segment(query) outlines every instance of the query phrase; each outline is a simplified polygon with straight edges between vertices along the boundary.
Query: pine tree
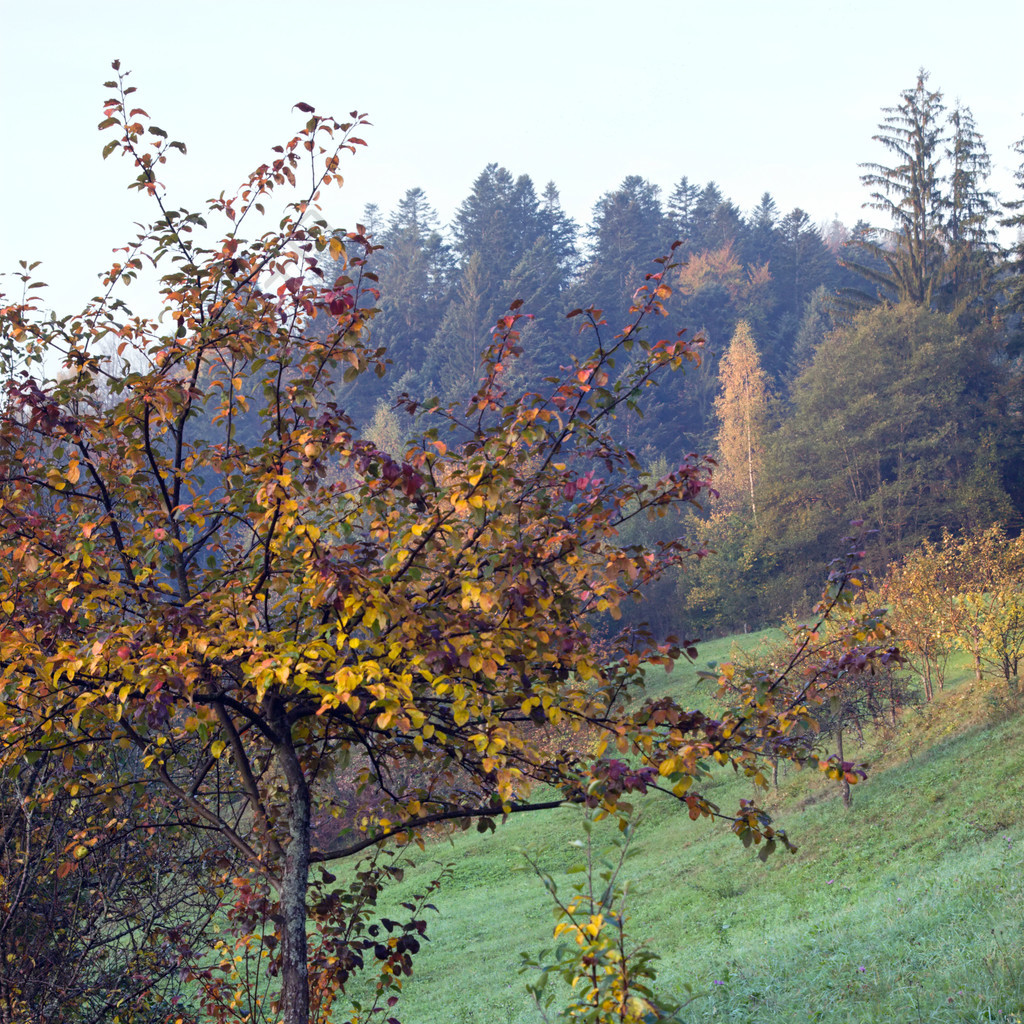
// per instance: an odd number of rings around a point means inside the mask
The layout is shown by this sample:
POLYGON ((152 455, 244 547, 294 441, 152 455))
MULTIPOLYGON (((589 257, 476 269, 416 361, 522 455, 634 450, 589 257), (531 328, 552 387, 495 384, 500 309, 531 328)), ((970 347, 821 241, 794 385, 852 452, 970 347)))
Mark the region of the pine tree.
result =
POLYGON ((719 464, 716 486, 725 505, 742 507, 748 501, 753 524, 757 526, 757 485, 763 459, 763 436, 767 412, 768 378, 761 366, 759 355, 749 324, 745 321, 740 321, 719 367, 720 392, 715 401, 715 409, 719 422, 717 441, 719 464))

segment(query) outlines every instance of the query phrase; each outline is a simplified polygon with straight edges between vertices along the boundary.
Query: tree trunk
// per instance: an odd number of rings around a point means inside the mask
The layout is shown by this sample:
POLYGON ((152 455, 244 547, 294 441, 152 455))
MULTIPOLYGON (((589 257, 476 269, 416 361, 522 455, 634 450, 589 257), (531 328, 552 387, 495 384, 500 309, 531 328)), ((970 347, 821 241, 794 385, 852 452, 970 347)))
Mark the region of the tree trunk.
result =
MULTIPOLYGON (((848 809, 851 805, 851 795, 850 786, 844 775, 842 782, 842 790, 844 807, 848 809)), ((838 756, 841 763, 845 762, 843 747, 843 731, 841 727, 836 729, 837 751, 838 756)))
POLYGON ((310 1008, 307 945, 307 898, 311 836, 311 808, 308 784, 293 745, 290 728, 283 713, 276 715, 274 724, 281 739, 277 749, 277 758, 288 787, 288 842, 283 863, 280 894, 282 922, 282 995, 281 1016, 282 1024, 308 1024, 310 1008))
POLYGON ((754 483, 753 464, 752 427, 751 421, 750 404, 749 395, 746 416, 747 463, 752 516, 754 526, 757 527, 757 514, 754 483))

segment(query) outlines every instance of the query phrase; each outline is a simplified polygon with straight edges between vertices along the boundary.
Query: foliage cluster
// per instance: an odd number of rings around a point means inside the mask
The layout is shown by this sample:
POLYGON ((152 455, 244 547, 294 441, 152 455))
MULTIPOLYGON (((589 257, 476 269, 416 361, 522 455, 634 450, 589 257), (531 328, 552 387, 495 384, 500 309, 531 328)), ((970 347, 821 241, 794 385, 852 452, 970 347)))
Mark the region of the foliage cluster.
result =
POLYGON ((984 666, 996 671, 1013 690, 1019 686, 1020 661, 1024 652, 1024 534, 1011 539, 1000 525, 957 537, 945 531, 937 544, 927 541, 891 566, 880 588, 880 597, 893 605, 892 622, 912 667, 922 680, 927 699, 933 698, 935 685, 942 690, 949 656, 958 649, 970 655, 975 681, 981 682, 984 666))

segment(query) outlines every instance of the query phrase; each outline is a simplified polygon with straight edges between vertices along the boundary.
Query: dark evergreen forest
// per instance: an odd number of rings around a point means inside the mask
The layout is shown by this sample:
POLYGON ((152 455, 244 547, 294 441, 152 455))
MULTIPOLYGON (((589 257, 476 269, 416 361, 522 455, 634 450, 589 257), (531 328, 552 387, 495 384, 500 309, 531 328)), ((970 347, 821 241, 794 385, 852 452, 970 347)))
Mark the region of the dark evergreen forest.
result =
MULTIPOLYGON (((399 456, 413 423, 434 396, 443 403, 470 394, 478 383, 480 354, 495 321, 517 298, 533 317, 523 333, 523 356, 507 370, 510 388, 538 388, 588 348, 568 310, 594 308, 610 338, 626 320, 628 297, 672 246, 670 323, 704 339, 703 360, 645 398, 646 419, 627 441, 650 471, 663 471, 690 451, 711 452, 719 461, 719 498, 690 517, 694 547, 718 552, 658 586, 635 614, 660 629, 714 634, 773 622, 810 601, 824 566, 839 553, 850 519, 863 518, 875 531, 867 561, 877 572, 924 539, 998 522, 1019 531, 1024 513, 1021 388, 1024 287, 1024 164, 1017 195, 1000 197, 987 188, 990 154, 968 107, 948 104, 923 71, 882 118, 862 164, 866 217, 856 224, 818 223, 804 209, 780 210, 769 191, 745 210, 715 184, 680 176, 669 195, 640 175, 630 175, 595 201, 589 224, 578 224, 563 211, 554 181, 539 188, 529 174, 488 163, 449 223, 444 225, 423 190, 413 186, 389 213, 368 205, 363 221, 377 248, 369 269, 377 278, 380 313, 373 322, 373 342, 386 350, 390 370, 380 379, 360 378, 342 398, 346 410, 381 446, 399 456), (722 361, 741 336, 752 344, 745 361, 722 361), (744 417, 744 444, 736 443, 736 415, 744 417), (1018 242, 1001 246, 999 227, 1018 242)), ((646 521, 633 527, 647 540, 677 525, 646 521)))

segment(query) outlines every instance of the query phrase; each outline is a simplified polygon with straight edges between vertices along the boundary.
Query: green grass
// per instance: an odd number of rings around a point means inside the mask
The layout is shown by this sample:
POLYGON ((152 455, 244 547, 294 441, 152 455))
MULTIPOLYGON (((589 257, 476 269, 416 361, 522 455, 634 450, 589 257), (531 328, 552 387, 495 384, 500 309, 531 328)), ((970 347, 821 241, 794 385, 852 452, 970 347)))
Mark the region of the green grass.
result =
MULTIPOLYGON (((682 998, 687 983, 697 995, 682 1014, 685 1021, 830 1022, 1024 1022, 1024 716, 1008 712, 995 684, 972 687, 961 664, 936 704, 906 712, 898 730, 867 736, 865 749, 853 755, 873 763, 868 782, 855 786, 853 808, 844 810, 836 788, 809 770, 786 772, 766 803, 800 847, 795 855, 779 853, 763 864, 722 826, 693 822, 669 799, 652 796, 641 804, 642 820, 627 871, 631 882, 631 934, 660 953, 659 987, 682 998)), ((582 836, 577 809, 514 817, 492 836, 465 834, 426 847, 393 899, 414 893, 447 862, 452 872, 435 901, 439 909, 397 1009, 404 1024, 506 1024, 539 1020, 518 973, 520 951, 536 952, 551 943, 551 899, 518 852, 528 848, 565 887, 580 877, 563 874, 579 855, 569 844, 582 836)), ((654 672, 648 692, 701 702, 710 698, 691 667, 681 666, 670 676, 654 672)), ((745 781, 723 773, 708 794, 726 809, 751 792, 745 781)), ((728 659, 731 640, 704 645, 700 662, 728 659)), ((763 633, 740 638, 746 646, 770 639, 763 633)))

